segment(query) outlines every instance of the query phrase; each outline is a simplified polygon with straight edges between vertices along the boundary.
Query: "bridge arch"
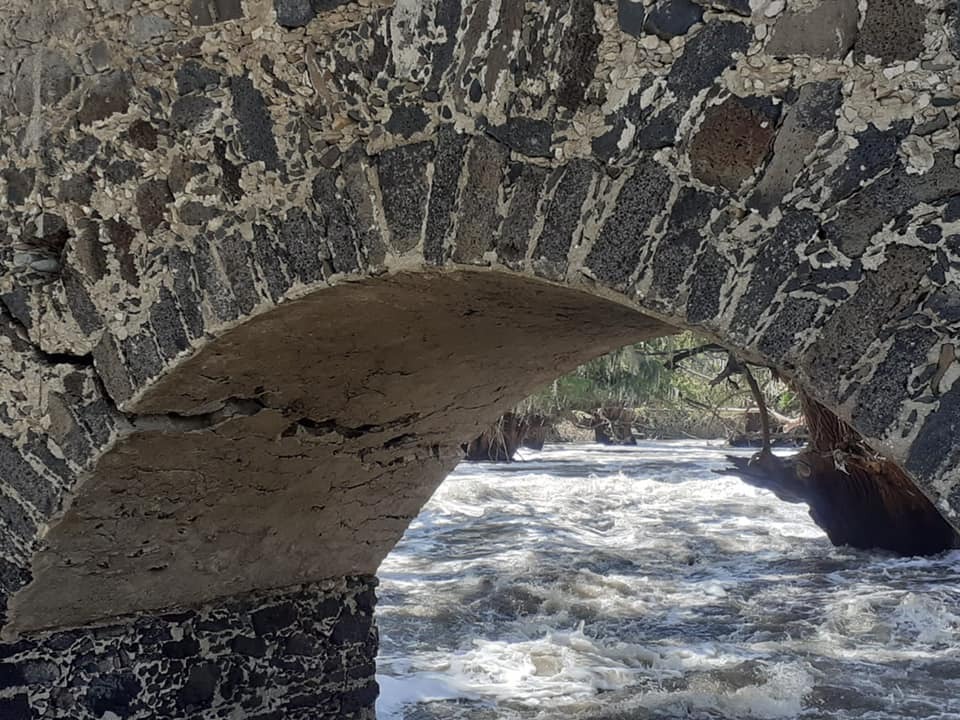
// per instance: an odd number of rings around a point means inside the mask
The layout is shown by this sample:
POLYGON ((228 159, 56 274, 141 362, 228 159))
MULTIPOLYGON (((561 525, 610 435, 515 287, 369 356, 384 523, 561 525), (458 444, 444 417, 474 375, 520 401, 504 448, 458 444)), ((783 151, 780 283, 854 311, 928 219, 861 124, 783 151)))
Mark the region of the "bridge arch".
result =
POLYGON ((904 468, 950 521, 960 509, 956 337, 960 224, 955 6, 938 0, 871 0, 862 16, 856 1, 781 7, 729 0, 643 3, 564 0, 533 7, 490 0, 402 0, 394 6, 303 0, 194 0, 155 11, 121 0, 81 9, 26 1, 1 10, 13 58, 0 84, 12 110, 0 117, 6 199, 0 230, 0 332, 2 600, 12 688, 0 696, 0 708, 17 718, 75 712, 71 717, 207 716, 234 705, 243 716, 369 716, 372 699, 371 574, 453 461, 456 445, 538 384, 612 347, 682 328, 694 328, 791 378, 904 468))

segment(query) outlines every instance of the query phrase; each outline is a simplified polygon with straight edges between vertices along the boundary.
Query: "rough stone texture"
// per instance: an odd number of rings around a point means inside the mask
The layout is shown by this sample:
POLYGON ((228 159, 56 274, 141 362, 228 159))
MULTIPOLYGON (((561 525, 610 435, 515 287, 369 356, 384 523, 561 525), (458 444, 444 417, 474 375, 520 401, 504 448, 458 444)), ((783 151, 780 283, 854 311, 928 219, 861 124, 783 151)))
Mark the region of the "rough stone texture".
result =
POLYGON ((751 176, 767 155, 775 135, 775 128, 771 119, 752 109, 736 98, 730 98, 721 105, 709 108, 705 114, 703 122, 690 147, 691 168, 693 175, 706 184, 724 187, 735 193, 744 181, 751 176))
POLYGON ((824 0, 817 7, 792 10, 778 20, 771 38, 765 49, 768 54, 776 56, 801 55, 834 59, 842 59, 852 47, 857 36, 859 13, 857 0, 824 0))
POLYGON ((12 643, 0 643, 0 711, 4 720, 37 720, 44 718, 153 720, 235 718, 239 719, 342 720, 373 720, 371 705, 378 692, 373 676, 377 637, 373 622, 375 579, 368 577, 351 577, 298 588, 221 599, 218 604, 130 620, 125 623, 33 635, 12 643))
POLYGON ((751 205, 766 213, 776 207, 793 188, 805 167, 807 156, 814 151, 820 138, 834 129, 836 125, 836 113, 842 102, 841 87, 838 81, 807 83, 799 89, 796 99, 788 108, 774 143, 772 156, 750 200, 751 205))
MULTIPOLYGON (((219 597, 371 572, 456 457, 456 446, 539 382, 613 346, 674 326, 693 327, 793 380, 905 469, 951 523, 960 523, 960 374, 956 362, 960 321, 960 202, 957 7, 941 0, 870 0, 857 32, 853 2, 749 3, 745 0, 525 3, 459 0, 411 3, 268 0, 48 3, 13 0, 0 6, 0 108, 0 517, 0 598, 8 634, 216 601, 219 597)), ((197 670, 195 697, 205 697, 211 673, 197 670)))
POLYGON ((686 34, 692 26, 701 21, 703 17, 703 8, 690 0, 659 0, 646 15, 644 30, 666 40, 686 34))
POLYGON ((916 58, 923 49, 924 24, 928 11, 924 5, 911 0, 874 0, 868 3, 866 16, 855 49, 858 59, 864 59, 868 56, 878 58, 883 64, 889 64, 899 60, 910 60, 916 58))

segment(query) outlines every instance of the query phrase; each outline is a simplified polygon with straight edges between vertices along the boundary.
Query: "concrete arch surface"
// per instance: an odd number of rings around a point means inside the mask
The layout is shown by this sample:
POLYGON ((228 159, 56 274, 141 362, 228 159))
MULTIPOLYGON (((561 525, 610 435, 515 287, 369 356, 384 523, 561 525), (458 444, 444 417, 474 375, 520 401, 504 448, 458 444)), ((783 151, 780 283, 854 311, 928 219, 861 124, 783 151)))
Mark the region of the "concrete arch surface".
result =
POLYGON ((454 460, 450 449, 537 383, 609 348, 678 327, 695 328, 788 375, 902 466, 952 523, 959 509, 957 344, 960 195, 956 6, 943 0, 799 3, 663 0, 650 4, 564 0, 534 5, 483 0, 402 0, 395 5, 311 0, 195 0, 166 4, 103 0, 88 3, 14 2, 0 9, 3 45, 0 216, 0 403, 0 576, 8 659, 0 709, 11 717, 318 717, 367 717, 372 703, 372 584, 376 564, 454 460))

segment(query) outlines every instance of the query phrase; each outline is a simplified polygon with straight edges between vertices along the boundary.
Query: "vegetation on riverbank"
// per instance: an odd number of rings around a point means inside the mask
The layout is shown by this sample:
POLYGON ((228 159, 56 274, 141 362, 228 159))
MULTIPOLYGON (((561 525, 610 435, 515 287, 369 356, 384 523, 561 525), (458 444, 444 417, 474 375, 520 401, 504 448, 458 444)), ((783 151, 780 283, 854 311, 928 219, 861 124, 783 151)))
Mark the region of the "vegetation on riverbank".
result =
MULTIPOLYGON (((591 440, 615 444, 630 444, 639 438, 663 439, 680 438, 749 438, 759 432, 759 417, 749 386, 735 377, 723 377, 729 356, 719 348, 702 352, 703 341, 689 332, 630 345, 595 359, 556 380, 522 402, 466 448, 469 459, 506 460, 523 443, 535 447, 545 440, 562 441, 591 440)), ((795 393, 763 367, 753 371, 767 405, 778 422, 789 429, 791 420, 799 415, 801 405, 795 393)))

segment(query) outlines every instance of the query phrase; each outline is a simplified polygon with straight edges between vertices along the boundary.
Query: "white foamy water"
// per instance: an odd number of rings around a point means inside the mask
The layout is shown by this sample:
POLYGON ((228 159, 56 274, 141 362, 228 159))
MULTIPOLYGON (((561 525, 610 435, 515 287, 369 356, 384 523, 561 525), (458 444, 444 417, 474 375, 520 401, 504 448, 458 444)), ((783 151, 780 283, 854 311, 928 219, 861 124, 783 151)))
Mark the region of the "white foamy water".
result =
POLYGON ((715 475, 729 449, 714 441, 644 442, 639 447, 553 446, 510 465, 463 464, 445 481, 380 569, 380 720, 540 720, 563 718, 616 720, 750 718, 960 719, 960 551, 931 558, 899 558, 832 547, 801 506, 787 504, 732 477, 715 475))

